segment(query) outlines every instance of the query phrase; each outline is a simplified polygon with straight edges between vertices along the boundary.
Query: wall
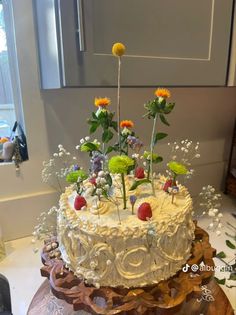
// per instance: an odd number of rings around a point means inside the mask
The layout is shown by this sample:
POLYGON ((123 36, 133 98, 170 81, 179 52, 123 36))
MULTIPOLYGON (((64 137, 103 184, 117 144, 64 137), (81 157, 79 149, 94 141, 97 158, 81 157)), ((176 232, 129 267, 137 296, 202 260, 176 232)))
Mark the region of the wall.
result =
MULTIPOLYGON (((59 143, 64 144, 68 149, 72 149, 78 142, 81 137, 87 135, 87 128, 86 120, 93 108, 93 101, 95 96, 110 96, 115 105, 116 93, 115 89, 94 88, 53 90, 40 92, 39 86, 36 45, 33 23, 32 0, 13 0, 16 25, 16 34, 22 95, 29 148, 30 160, 22 165, 20 177, 16 175, 13 165, 0 165, 1 186, 0 191, 0 222, 2 226, 5 239, 11 239, 30 234, 38 214, 57 202, 53 191, 41 182, 41 175, 42 161, 48 158, 49 153, 54 151, 59 143)), ((195 194, 203 184, 209 183, 214 185, 218 188, 222 187, 223 176, 228 155, 230 142, 236 110, 236 88, 176 88, 172 89, 173 98, 177 103, 175 111, 170 117, 171 128, 161 127, 161 130, 169 132, 169 138, 160 145, 160 154, 167 155, 167 141, 189 138, 201 142, 202 156, 196 167, 197 174, 190 185, 191 191, 195 194)), ((122 90, 122 118, 131 118, 135 121, 137 132, 144 141, 149 140, 150 134, 150 126, 149 121, 141 118, 144 112, 143 104, 153 97, 153 88, 127 88, 122 90)), ((86 164, 85 155, 80 155, 81 164, 86 164)))

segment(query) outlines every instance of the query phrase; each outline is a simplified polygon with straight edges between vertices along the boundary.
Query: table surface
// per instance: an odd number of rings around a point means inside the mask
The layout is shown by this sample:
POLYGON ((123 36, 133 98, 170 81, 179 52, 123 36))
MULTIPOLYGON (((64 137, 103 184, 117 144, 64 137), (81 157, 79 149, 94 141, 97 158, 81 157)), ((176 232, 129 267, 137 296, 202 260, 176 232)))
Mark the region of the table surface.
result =
MULTIPOLYGON (((40 269, 42 265, 39 253, 33 253, 33 246, 31 243, 31 237, 27 237, 22 239, 6 242, 6 248, 7 256, 0 263, 0 273, 4 274, 9 279, 11 290, 13 314, 18 315, 25 315, 32 299, 38 289, 45 280, 40 274, 40 269)), ((210 236, 210 240, 212 247, 216 248, 218 252, 223 250, 226 254, 228 258, 224 259, 228 262, 232 261, 235 257, 235 251, 227 247, 225 243, 227 237, 224 232, 227 231, 232 234, 233 234, 232 230, 228 229, 226 222, 230 222, 236 224, 236 220, 229 214, 236 211, 236 200, 232 199, 227 196, 224 196, 223 201, 223 210, 224 216, 222 220, 224 227, 220 236, 216 236, 215 233, 209 232, 210 236)), ((236 311, 236 288, 227 288, 225 285, 220 287, 222 288, 229 300, 234 310, 236 311)), ((199 227, 206 229, 209 223, 209 219, 201 218, 198 222, 199 227)), ((224 273, 221 271, 216 271, 216 276, 221 279, 225 277, 226 279, 229 277, 229 273, 224 273)), ((216 266, 221 266, 225 265, 216 258, 214 258, 216 266)), ((226 285, 236 285, 236 282, 227 280, 226 285)), ((40 249, 43 244, 37 244, 40 249)))

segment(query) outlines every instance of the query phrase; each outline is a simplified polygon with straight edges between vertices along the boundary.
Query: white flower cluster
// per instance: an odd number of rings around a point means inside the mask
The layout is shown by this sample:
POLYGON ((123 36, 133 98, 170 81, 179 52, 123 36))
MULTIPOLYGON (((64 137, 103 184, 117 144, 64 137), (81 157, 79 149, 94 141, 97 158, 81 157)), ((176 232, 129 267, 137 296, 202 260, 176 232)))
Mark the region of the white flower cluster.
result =
POLYGON ((96 178, 95 179, 96 174, 94 174, 95 182, 96 184, 94 193, 99 197, 105 193, 107 194, 109 190, 110 187, 107 181, 106 177, 107 173, 103 171, 99 171, 96 178))
POLYGON ((65 178, 70 171, 72 170, 73 166, 77 159, 75 156, 72 157, 70 152, 66 150, 63 146, 64 145, 59 144, 58 147, 58 152, 53 153, 53 158, 51 158, 48 162, 44 161, 43 163, 42 178, 43 182, 47 183, 52 186, 52 187, 58 191, 62 192, 63 187, 63 184, 61 180, 65 178))
MULTIPOLYGON (((171 160, 179 162, 185 165, 189 170, 189 172, 184 176, 186 179, 190 179, 194 173, 194 169, 192 167, 191 169, 192 161, 195 159, 200 159, 199 142, 193 142, 192 140, 186 139, 177 142, 177 141, 173 143, 168 143, 168 146, 171 146, 171 150, 170 157, 171 155, 171 160)), ((166 171, 169 176, 171 176, 171 172, 168 170, 166 171)))
POLYGON ((89 136, 84 137, 86 138, 81 138, 79 142, 81 143, 75 146, 76 150, 79 150, 81 146, 82 145, 88 142, 91 142, 95 144, 96 145, 100 146, 101 143, 96 139, 95 138, 92 142, 89 136))
MULTIPOLYGON (((140 156, 140 158, 141 158, 139 153, 134 153, 134 155, 133 153, 131 157, 136 160, 138 160, 140 156)), ((143 157, 142 156, 142 158, 143 158, 143 157)))
POLYGON ((46 183, 50 181, 51 177, 53 176, 51 172, 51 169, 55 167, 55 163, 54 159, 50 159, 48 162, 44 161, 43 163, 43 167, 44 167, 42 171, 42 181, 46 183))
POLYGON ((59 144, 58 147, 58 151, 59 151, 58 153, 54 153, 53 156, 56 157, 70 156, 72 154, 68 151, 66 151, 66 149, 62 146, 64 145, 59 144))
MULTIPOLYGON (((47 212, 42 212, 38 218, 37 219, 38 223, 34 228, 33 234, 32 232, 33 237, 31 242, 34 244, 37 240, 44 240, 47 238, 55 237, 57 234, 57 215, 58 209, 55 207, 50 208, 47 212)), ((38 248, 35 248, 34 251, 37 252, 38 248)))
POLYGON ((202 190, 199 195, 200 199, 200 207, 202 210, 202 215, 208 215, 212 220, 208 227, 211 230, 215 231, 218 236, 222 233, 221 232, 220 230, 222 227, 221 219, 223 216, 219 209, 221 206, 221 194, 217 193, 214 187, 210 185, 202 187, 202 190))

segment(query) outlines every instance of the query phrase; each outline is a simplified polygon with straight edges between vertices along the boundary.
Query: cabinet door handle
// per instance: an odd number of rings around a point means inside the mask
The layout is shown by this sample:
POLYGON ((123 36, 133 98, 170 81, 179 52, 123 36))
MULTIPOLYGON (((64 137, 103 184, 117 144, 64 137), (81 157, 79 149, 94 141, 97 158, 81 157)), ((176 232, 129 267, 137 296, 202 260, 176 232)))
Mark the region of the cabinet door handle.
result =
POLYGON ((79 41, 80 51, 83 52, 85 51, 85 44, 84 31, 83 14, 83 0, 76 0, 77 4, 77 17, 78 27, 77 31, 79 35, 79 41))

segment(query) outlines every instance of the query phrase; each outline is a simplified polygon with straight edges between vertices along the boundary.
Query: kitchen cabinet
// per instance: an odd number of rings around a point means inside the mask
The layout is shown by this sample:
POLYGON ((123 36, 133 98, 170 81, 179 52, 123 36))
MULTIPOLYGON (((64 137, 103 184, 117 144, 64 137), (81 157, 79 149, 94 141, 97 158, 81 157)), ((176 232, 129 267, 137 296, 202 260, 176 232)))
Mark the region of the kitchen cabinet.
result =
POLYGON ((122 85, 127 86, 225 86, 227 81, 233 6, 233 0, 127 0, 35 0, 36 26, 38 41, 42 88, 52 88, 84 86, 115 86, 117 78, 117 60, 111 55, 111 48, 114 42, 123 42, 127 48, 126 53, 122 60, 122 85))

